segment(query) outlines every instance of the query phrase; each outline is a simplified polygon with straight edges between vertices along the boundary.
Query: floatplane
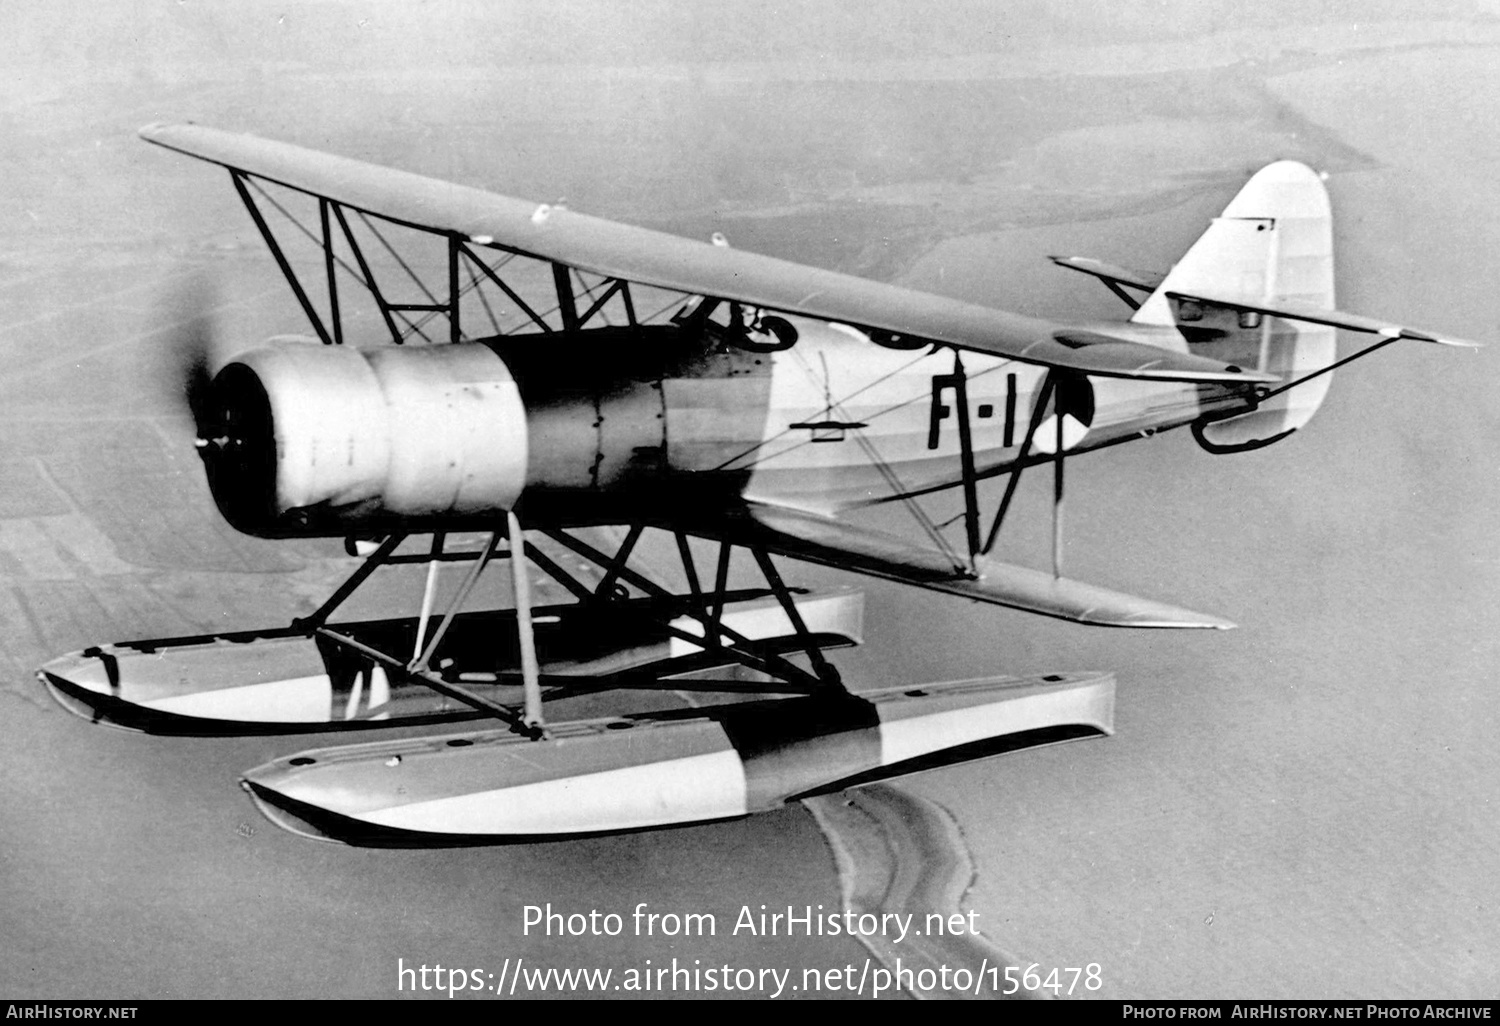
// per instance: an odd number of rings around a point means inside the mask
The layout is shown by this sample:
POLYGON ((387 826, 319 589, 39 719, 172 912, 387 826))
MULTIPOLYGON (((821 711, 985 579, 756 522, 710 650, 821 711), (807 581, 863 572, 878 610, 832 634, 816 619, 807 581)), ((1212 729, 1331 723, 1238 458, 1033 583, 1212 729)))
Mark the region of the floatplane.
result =
POLYGON ((56 659, 38 672, 58 702, 97 723, 156 733, 213 734, 357 731, 454 721, 454 730, 303 751, 247 771, 242 784, 269 819, 303 835, 358 844, 453 844, 624 831, 728 818, 919 769, 1113 732, 1114 677, 1100 672, 847 688, 829 653, 861 641, 863 595, 789 587, 775 561, 784 557, 1080 624, 1125 628, 1224 629, 1228 620, 1078 581, 1062 573, 1061 512, 1067 458, 1185 426, 1208 452, 1230 454, 1273 444, 1305 425, 1325 398, 1333 370, 1399 340, 1464 346, 1472 343, 1336 309, 1331 207, 1323 178, 1303 164, 1281 160, 1258 171, 1169 272, 1143 272, 1084 257, 1052 257, 1058 265, 1097 278, 1131 308, 1118 323, 1054 323, 745 252, 716 235, 700 242, 269 140, 184 123, 143 128, 145 141, 223 167, 313 332, 270 340, 221 360, 207 309, 181 340, 186 401, 214 502, 231 526, 264 539, 342 538, 358 565, 318 610, 278 628, 102 645, 56 659), (1054 565, 1046 572, 992 557, 1025 470, 1051 465, 1054 565), (428 568, 417 616, 340 622, 337 610, 380 569, 416 564, 428 568), (667 692, 694 700, 590 719, 548 717, 570 700, 667 692), (916 539, 858 524, 855 511, 896 502, 911 508, 916 539), (647 531, 682 565, 678 589, 642 564, 638 544, 647 531), (951 540, 918 501, 940 491, 962 499, 951 540), (480 581, 509 578, 501 608, 470 609, 480 581), (552 582, 567 601, 535 604, 532 579, 552 582), (357 300, 380 339, 355 340, 357 300), (1366 336, 1366 345, 1340 357, 1337 331, 1366 336), (991 513, 979 485, 1006 478, 991 513), (729 587, 735 557, 757 586, 729 587))

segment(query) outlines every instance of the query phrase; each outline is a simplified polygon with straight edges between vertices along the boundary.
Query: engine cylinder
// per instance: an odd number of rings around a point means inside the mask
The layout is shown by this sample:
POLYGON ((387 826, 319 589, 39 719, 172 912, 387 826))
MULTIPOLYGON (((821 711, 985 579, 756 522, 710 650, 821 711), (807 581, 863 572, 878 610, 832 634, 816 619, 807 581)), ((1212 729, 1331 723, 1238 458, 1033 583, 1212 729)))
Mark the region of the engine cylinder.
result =
POLYGON ((202 447, 215 500, 228 520, 241 530, 266 536, 337 534, 429 518, 476 518, 513 507, 525 486, 528 457, 527 415, 515 382, 500 356, 481 344, 363 349, 277 342, 241 354, 219 372, 213 382, 213 423, 204 425, 202 447))

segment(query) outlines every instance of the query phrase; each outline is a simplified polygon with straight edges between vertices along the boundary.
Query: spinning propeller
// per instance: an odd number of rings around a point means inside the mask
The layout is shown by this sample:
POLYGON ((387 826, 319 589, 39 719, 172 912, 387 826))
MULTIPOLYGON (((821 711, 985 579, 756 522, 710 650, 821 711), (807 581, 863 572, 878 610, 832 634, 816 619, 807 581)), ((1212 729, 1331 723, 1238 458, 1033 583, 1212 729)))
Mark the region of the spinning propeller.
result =
POLYGON ((192 418, 197 446, 201 448, 222 434, 221 417, 216 411, 213 396, 213 378, 222 357, 222 346, 216 314, 220 302, 217 286, 203 273, 193 273, 168 294, 163 305, 163 320, 166 324, 161 352, 162 365, 155 379, 167 390, 166 401, 175 410, 186 413, 192 418))
POLYGON ((190 273, 168 293, 163 304, 164 332, 158 380, 166 391, 165 403, 191 417, 196 448, 204 462, 209 484, 217 505, 230 523, 243 529, 266 517, 274 496, 274 442, 263 390, 256 401, 254 386, 248 396, 241 383, 246 373, 220 373, 228 366, 233 368, 235 352, 221 334, 218 313, 223 304, 217 284, 204 272, 190 273))

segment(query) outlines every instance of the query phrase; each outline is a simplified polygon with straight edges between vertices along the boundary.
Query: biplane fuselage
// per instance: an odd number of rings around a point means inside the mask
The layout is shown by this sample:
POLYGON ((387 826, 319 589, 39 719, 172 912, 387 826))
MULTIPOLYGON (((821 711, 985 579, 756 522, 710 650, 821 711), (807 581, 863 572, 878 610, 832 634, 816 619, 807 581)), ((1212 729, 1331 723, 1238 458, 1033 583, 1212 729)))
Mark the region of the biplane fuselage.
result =
POLYGON ((755 351, 724 342, 723 331, 672 325, 591 329, 552 338, 504 337, 428 350, 395 348, 345 353, 291 344, 239 358, 257 377, 229 380, 230 421, 259 427, 236 438, 229 468, 215 477, 222 510, 242 530, 273 536, 366 532, 390 526, 447 528, 515 507, 530 520, 578 525, 670 520, 685 505, 725 508, 747 500, 826 513, 956 486, 963 477, 960 409, 966 416, 976 474, 989 477, 1057 454, 1082 452, 1193 422, 1208 413, 1245 407, 1243 393, 1233 388, 1063 375, 1033 428, 1047 370, 975 353, 963 361, 966 394, 960 407, 952 353, 882 348, 852 327, 791 318, 798 342, 785 350, 755 351), (304 395, 312 362, 342 365, 335 389, 304 395))
MULTIPOLYGON (((661 495, 704 501, 746 499, 828 512, 892 499, 892 480, 910 494, 952 487, 962 479, 952 354, 881 348, 851 327, 791 319, 799 335, 797 345, 775 352, 750 352, 714 341, 677 340, 682 356, 656 373, 622 386, 618 374, 605 370, 590 387, 587 369, 562 370, 530 357, 524 342, 495 347, 518 381, 532 439, 524 502, 568 511, 567 517, 616 516, 625 511, 599 499, 611 492, 649 505, 661 495)), ((1230 390, 1130 381, 1070 376, 1062 393, 1064 450, 1077 453, 1190 422, 1206 413, 1242 402, 1230 390)), ((967 410, 977 471, 986 476, 1006 472, 1018 461, 1046 374, 1041 368, 979 354, 965 358, 967 410)), ((609 367, 609 352, 632 343, 608 331, 571 343, 581 367, 609 367)), ((1056 451, 1056 406, 1038 424, 1029 455, 1043 459, 1056 451)))

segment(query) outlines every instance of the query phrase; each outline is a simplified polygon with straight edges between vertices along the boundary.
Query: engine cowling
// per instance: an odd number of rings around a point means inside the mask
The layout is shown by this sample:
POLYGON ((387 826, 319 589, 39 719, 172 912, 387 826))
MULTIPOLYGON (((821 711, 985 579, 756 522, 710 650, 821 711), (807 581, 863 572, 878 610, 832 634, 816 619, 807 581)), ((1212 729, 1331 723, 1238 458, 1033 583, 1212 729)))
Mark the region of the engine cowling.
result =
POLYGON ((244 532, 268 537, 333 535, 431 520, 447 524, 511 509, 526 485, 528 457, 527 416, 517 384, 500 356, 482 344, 360 349, 275 341, 238 356, 219 371, 212 384, 209 422, 201 425, 199 443, 215 500, 227 521, 244 532))

